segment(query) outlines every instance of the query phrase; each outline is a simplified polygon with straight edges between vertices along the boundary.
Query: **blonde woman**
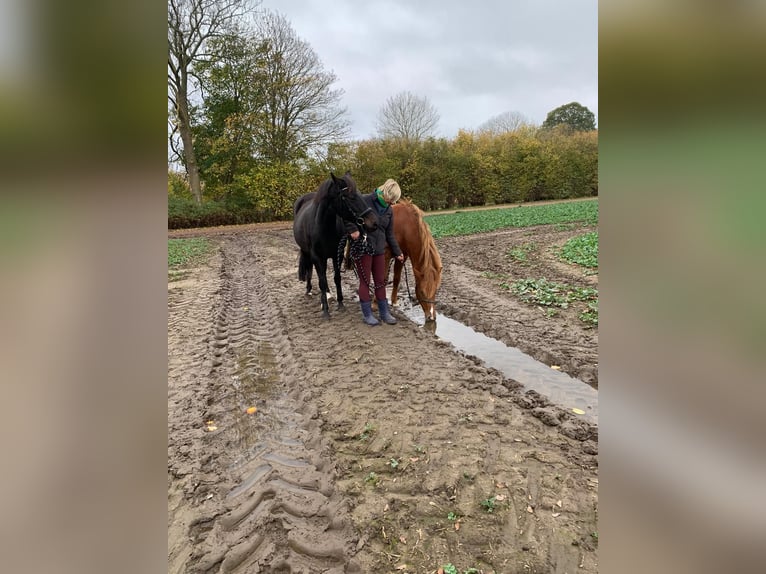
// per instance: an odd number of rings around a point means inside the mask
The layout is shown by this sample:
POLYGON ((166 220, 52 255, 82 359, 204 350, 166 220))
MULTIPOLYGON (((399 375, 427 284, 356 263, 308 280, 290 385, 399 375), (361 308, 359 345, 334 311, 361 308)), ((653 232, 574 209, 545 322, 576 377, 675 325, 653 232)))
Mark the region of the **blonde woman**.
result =
POLYGON ((358 291, 364 323, 373 326, 380 324, 371 311, 371 291, 374 291, 379 311, 380 319, 387 324, 396 324, 397 320, 391 315, 386 297, 385 274, 385 248, 387 243, 397 260, 403 261, 404 257, 394 235, 393 211, 390 207, 401 198, 401 188, 395 180, 389 179, 372 193, 362 196, 366 203, 378 215, 378 228, 363 235, 358 228, 352 224, 347 224, 346 228, 352 241, 351 252, 359 279, 359 287, 358 291))

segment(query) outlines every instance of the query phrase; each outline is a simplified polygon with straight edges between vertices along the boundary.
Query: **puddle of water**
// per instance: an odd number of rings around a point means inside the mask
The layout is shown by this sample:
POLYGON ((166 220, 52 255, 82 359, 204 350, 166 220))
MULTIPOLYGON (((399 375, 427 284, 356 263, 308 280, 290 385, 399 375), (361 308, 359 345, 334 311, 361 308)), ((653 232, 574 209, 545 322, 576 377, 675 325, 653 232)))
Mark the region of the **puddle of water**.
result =
POLYGON ((290 458, 274 452, 271 452, 262 457, 264 460, 275 463, 285 466, 293 468, 306 468, 312 466, 307 462, 302 460, 290 458))
POLYGON ((478 357, 488 366, 502 372, 506 377, 522 384, 526 390, 533 390, 548 398, 553 403, 568 410, 576 408, 586 411, 581 417, 589 422, 598 424, 598 392, 589 385, 562 372, 555 370, 520 351, 448 317, 438 314, 435 323, 426 324, 422 308, 411 305, 403 299, 399 309, 411 320, 432 332, 439 338, 451 344, 460 351, 478 357))
POLYGON ((236 393, 236 402, 239 408, 234 424, 242 450, 246 451, 253 447, 262 436, 265 427, 275 428, 280 426, 278 421, 268 414, 270 409, 264 409, 264 401, 268 400, 268 405, 272 408, 279 403, 279 398, 274 396, 274 386, 278 381, 274 352, 270 344, 261 341, 254 356, 239 352, 236 362, 235 373, 232 377, 231 381, 236 393), (257 414, 246 414, 246 409, 252 406, 258 406, 257 414), (254 424, 254 419, 258 420, 258 424, 254 424))
POLYGON ((256 470, 238 486, 229 492, 226 498, 230 499, 238 496, 250 488, 258 481, 270 472, 272 468, 269 464, 264 464, 254 469, 256 470))

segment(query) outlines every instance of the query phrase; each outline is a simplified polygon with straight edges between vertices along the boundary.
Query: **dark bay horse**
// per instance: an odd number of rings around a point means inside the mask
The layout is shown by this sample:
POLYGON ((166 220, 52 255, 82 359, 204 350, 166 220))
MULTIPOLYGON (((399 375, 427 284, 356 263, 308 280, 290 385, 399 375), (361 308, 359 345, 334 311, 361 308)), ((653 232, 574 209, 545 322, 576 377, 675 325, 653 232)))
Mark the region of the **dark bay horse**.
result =
POLYGON ((293 224, 294 238, 300 249, 298 272, 299 280, 306 282, 306 293, 311 295, 312 285, 312 268, 316 269, 320 288, 322 309, 324 318, 330 318, 327 296, 329 289, 326 275, 327 259, 332 258, 336 290, 339 310, 343 308, 343 298, 340 275, 341 267, 338 257, 339 244, 344 232, 343 220, 373 231, 377 226, 377 217, 373 211, 367 207, 351 175, 347 172, 341 179, 331 173, 331 177, 320 185, 316 191, 304 195, 297 199, 294 205, 294 220, 293 224))
MULTIPOLYGON (((415 289, 416 297, 424 312, 426 322, 436 321, 435 301, 436 293, 441 283, 442 267, 442 262, 429 228, 423 218, 423 212, 409 200, 404 199, 392 206, 394 214, 394 235, 405 257, 404 262, 394 261, 394 272, 393 285, 391 291, 391 304, 396 305, 402 269, 409 258, 415 277, 415 289)), ((386 247, 386 269, 388 270, 391 257, 390 248, 386 247)))

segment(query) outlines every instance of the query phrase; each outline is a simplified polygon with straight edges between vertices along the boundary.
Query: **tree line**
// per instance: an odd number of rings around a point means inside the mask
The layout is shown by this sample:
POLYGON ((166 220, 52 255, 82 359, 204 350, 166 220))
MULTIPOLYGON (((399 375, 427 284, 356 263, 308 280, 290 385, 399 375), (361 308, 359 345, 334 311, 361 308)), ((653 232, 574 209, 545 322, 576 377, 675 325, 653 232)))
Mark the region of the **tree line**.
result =
POLYGON ((390 177, 398 180, 405 195, 425 210, 597 195, 597 134, 593 113, 574 101, 551 111, 542 126, 535 126, 517 112, 507 112, 488 120, 475 131, 462 131, 453 139, 434 137, 440 115, 427 99, 406 91, 389 97, 378 115, 376 138, 364 141, 350 141, 342 90, 332 89, 337 77, 326 70, 310 45, 299 38, 283 15, 267 12, 256 13, 254 4, 245 0, 168 0, 168 128, 169 145, 168 222, 169 228, 290 219, 294 200, 326 179, 330 171, 351 171, 363 193, 390 177), (254 17, 251 25, 243 24, 250 15, 254 17))

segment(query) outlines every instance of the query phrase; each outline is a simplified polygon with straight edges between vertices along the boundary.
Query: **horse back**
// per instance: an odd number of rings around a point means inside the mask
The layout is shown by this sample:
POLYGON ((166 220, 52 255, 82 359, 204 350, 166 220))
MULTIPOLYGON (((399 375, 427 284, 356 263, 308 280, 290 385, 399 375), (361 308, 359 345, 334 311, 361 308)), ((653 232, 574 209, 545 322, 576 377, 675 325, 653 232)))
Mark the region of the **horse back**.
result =
POLYGON ((330 217, 321 211, 313 200, 316 195, 315 191, 302 196, 296 201, 294 206, 295 216, 293 225, 294 237, 301 250, 312 257, 320 260, 335 256, 341 237, 345 231, 341 219, 335 216, 330 217))

